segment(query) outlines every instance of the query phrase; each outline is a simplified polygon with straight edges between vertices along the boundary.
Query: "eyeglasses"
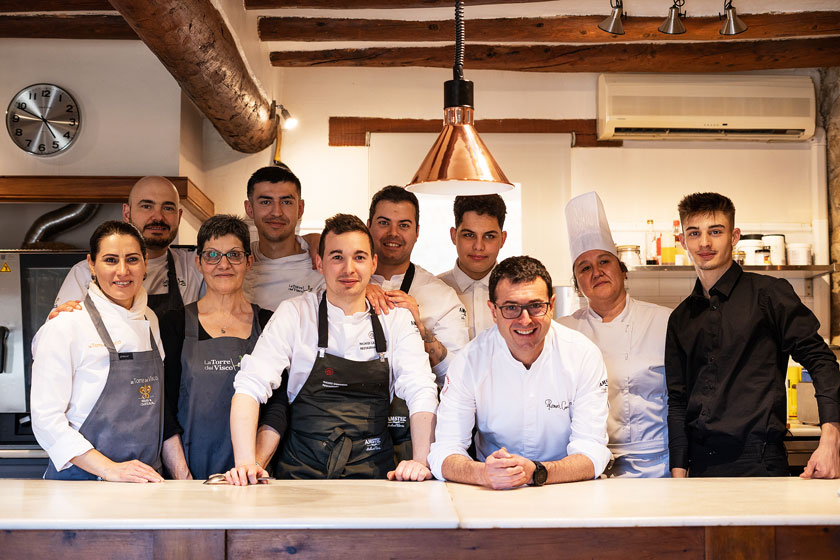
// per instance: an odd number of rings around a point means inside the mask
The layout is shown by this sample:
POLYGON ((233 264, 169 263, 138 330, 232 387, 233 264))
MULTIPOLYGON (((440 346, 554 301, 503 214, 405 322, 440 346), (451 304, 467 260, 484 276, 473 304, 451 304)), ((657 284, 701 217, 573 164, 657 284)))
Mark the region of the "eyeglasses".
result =
POLYGON ((531 303, 521 305, 517 304, 511 304, 499 305, 494 303, 494 306, 499 309, 502 315, 506 319, 516 319, 520 317, 523 310, 527 311, 530 317, 540 317, 545 315, 551 302, 533 302, 531 303))
POLYGON ((201 256, 206 263, 211 265, 215 265, 221 262, 222 257, 226 257, 230 264, 241 264, 245 259, 247 255, 246 251, 235 249, 231 250, 225 253, 213 249, 209 250, 206 250, 200 253, 201 256))

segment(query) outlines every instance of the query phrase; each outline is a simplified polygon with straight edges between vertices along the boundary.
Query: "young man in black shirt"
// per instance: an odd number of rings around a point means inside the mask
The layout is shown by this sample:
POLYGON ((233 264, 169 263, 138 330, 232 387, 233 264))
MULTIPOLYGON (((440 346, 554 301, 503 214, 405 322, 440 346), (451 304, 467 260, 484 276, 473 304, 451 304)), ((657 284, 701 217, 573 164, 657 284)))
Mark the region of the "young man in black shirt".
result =
POLYGON ((818 333, 819 323, 813 313, 804 305, 786 280, 745 272, 732 259, 732 251, 740 237, 740 230, 734 227, 734 206, 728 198, 716 193, 696 193, 685 197, 678 206, 683 229, 680 240, 692 259, 698 278, 692 294, 673 311, 668 324, 665 360, 669 400, 668 425, 672 476, 784 476, 789 473, 783 440, 786 430, 786 372, 789 355, 810 371, 814 381, 821 425, 821 439, 802 476, 806 478, 837 478, 840 474, 840 374, 835 357, 818 333))

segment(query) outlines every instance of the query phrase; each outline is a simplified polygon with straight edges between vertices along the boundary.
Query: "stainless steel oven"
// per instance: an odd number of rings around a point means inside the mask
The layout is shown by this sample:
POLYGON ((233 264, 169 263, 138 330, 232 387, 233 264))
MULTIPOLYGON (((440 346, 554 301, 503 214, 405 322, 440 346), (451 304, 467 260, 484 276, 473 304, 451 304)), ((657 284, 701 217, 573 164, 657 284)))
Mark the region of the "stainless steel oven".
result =
POLYGON ((47 318, 63 280, 72 266, 85 258, 86 251, 42 251, 0 250, 0 477, 42 475, 46 462, 46 455, 37 444, 32 432, 29 411, 29 394, 31 379, 31 343, 35 334, 47 318))

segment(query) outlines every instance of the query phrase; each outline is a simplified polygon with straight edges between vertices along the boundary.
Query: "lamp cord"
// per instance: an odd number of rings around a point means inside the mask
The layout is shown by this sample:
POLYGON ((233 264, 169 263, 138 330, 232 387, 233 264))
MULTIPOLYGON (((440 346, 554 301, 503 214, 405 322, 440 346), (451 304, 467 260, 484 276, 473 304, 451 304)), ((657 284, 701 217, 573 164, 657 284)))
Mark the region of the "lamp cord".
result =
POLYGON ((610 0, 610 3, 611 9, 622 8, 623 10, 623 0, 610 0))
POLYGON ((731 8, 732 2, 732 0, 724 0, 724 11, 725 11, 730 8, 731 8))
POLYGON ((463 70, 464 64, 464 38, 465 34, 464 25, 464 13, 462 0, 456 0, 455 5, 455 22, 456 32, 455 57, 453 69, 454 80, 464 80, 463 70))

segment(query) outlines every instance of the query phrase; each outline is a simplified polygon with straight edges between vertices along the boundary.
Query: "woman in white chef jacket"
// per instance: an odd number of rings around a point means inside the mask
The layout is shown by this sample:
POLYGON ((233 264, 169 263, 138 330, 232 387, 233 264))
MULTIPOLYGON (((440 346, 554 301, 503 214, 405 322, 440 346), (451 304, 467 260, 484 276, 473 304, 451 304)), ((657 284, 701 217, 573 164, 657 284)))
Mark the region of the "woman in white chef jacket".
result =
POLYGON ((44 478, 66 480, 103 480, 133 482, 159 482, 162 419, 163 375, 162 349, 156 316, 147 306, 147 295, 142 283, 145 273, 146 248, 142 235, 132 224, 110 220, 99 226, 90 238, 90 254, 86 257, 93 277, 81 311, 61 314, 41 327, 33 344, 31 407, 34 433, 39 443, 48 453, 50 462, 44 478))
POLYGON ((631 298, 625 291, 626 267, 619 261, 601 200, 593 191, 571 199, 566 208, 566 215, 575 285, 588 301, 588 306, 560 319, 560 323, 582 332, 601 349, 608 373, 610 410, 608 421, 609 447, 614 460, 604 473, 608 476, 647 477, 669 477, 669 464, 667 426, 667 394, 664 363, 665 338, 670 309, 631 298))

